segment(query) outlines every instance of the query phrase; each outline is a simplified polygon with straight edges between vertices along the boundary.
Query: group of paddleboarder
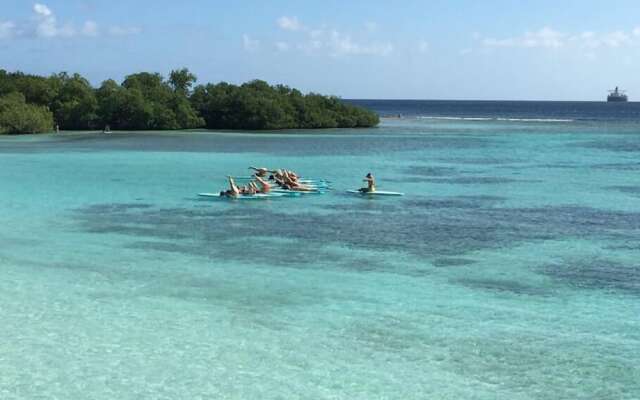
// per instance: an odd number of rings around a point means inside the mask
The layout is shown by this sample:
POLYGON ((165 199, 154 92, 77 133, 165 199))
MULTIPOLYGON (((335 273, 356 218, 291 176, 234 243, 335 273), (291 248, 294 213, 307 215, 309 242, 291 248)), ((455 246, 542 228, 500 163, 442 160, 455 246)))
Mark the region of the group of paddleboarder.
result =
MULTIPOLYGON (((301 181, 300 175, 290 170, 282 169, 272 170, 262 167, 258 168, 253 166, 248 168, 254 171, 250 181, 245 185, 239 186, 232 176, 228 176, 229 189, 220 192, 220 196, 229 197, 264 195, 271 192, 274 186, 281 190, 293 192, 314 192, 319 191, 317 187, 301 181)), ((376 191, 375 177, 369 172, 364 179, 368 186, 357 190, 363 193, 372 193, 376 191)))

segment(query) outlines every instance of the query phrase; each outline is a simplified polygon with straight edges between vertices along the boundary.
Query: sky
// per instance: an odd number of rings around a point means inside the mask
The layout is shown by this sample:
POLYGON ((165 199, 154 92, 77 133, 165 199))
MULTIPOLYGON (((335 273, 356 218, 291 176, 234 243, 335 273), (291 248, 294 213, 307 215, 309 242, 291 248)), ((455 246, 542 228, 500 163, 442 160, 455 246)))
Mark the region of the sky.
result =
POLYGON ((187 67, 197 75, 200 83, 225 81, 235 83, 256 79, 285 84, 299 89, 350 98, 414 99, 543 100, 602 100, 616 84, 627 90, 631 100, 640 99, 640 4, 637 0, 553 0, 524 1, 490 0, 396 0, 321 0, 226 1, 210 0, 0 0, 0 69, 47 75, 59 71, 78 72, 97 85, 108 77, 121 81, 127 74, 143 71, 159 72, 166 76, 173 69, 187 67))

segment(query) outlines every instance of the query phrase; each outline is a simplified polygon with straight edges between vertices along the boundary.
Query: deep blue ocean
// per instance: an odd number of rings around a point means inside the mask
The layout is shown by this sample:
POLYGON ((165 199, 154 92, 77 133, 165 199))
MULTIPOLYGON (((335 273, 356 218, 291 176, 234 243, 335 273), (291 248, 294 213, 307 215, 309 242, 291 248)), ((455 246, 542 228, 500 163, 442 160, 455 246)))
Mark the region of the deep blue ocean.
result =
POLYGON ((372 110, 383 116, 397 117, 399 115, 405 117, 439 118, 492 120, 571 121, 582 121, 623 122, 640 123, 640 102, 617 103, 597 102, 561 102, 539 101, 464 101, 410 100, 344 100, 349 103, 358 105, 372 110))
POLYGON ((0 400, 27 399, 379 399, 638 400, 640 394, 640 104, 508 102, 378 101, 354 101, 386 116, 377 128, 316 131, 247 132, 70 132, 0 138, 0 400), (250 165, 292 169, 305 176, 330 180, 333 190, 324 194, 243 202, 198 197, 199 192, 217 192, 226 187, 226 175, 246 176, 250 165), (379 190, 405 192, 404 197, 370 198, 346 193, 360 186, 367 171, 376 175, 379 190))

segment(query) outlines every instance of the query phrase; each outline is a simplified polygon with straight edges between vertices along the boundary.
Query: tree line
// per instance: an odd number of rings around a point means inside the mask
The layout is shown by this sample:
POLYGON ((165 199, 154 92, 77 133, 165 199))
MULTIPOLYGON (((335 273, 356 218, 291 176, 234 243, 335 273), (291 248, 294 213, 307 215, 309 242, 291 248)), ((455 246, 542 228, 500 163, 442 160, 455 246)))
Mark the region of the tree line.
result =
POLYGON ((375 113, 359 107, 343 103, 339 98, 312 93, 306 94, 283 85, 271 85, 258 79, 239 85, 223 83, 194 86, 197 78, 186 68, 172 71, 167 79, 157 73, 144 72, 128 75, 120 84, 109 78, 96 89, 79 74, 58 73, 47 77, 0 70, 0 133, 34 133, 52 131, 56 127, 62 130, 89 130, 102 129, 107 126, 117 130, 172 130, 201 128, 262 130, 372 127, 379 123, 379 118, 375 113))

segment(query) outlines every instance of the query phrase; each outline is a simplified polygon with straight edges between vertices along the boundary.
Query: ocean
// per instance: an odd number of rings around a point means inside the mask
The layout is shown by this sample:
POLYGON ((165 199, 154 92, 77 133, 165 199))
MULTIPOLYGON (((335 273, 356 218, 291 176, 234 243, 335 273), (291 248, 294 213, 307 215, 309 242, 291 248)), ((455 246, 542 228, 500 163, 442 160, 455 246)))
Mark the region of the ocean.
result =
POLYGON ((377 128, 268 132, 166 132, 70 133, 0 137, 0 392, 1 399, 85 399, 639 399, 640 392, 640 103, 460 102, 354 100, 386 117, 377 128), (326 194, 252 201, 235 201, 198 198, 197 193, 223 190, 227 175, 246 176, 250 165, 289 168, 305 176, 329 179, 334 189, 326 194), (379 189, 405 192, 404 197, 366 198, 345 192, 361 186, 367 172, 375 174, 379 189))

